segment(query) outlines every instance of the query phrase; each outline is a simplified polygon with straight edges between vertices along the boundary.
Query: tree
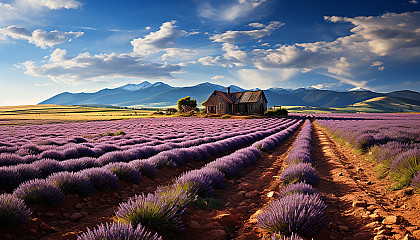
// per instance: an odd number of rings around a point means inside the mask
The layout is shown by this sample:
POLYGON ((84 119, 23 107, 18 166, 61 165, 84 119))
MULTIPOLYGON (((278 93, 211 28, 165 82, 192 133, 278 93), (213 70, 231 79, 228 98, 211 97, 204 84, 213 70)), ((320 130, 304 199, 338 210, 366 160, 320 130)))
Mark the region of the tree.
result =
POLYGON ((206 107, 206 101, 203 101, 202 106, 206 107))
POLYGON ((187 112, 193 110, 197 107, 197 101, 195 99, 191 99, 190 96, 188 96, 184 98, 180 98, 177 103, 178 108, 180 112, 187 112))

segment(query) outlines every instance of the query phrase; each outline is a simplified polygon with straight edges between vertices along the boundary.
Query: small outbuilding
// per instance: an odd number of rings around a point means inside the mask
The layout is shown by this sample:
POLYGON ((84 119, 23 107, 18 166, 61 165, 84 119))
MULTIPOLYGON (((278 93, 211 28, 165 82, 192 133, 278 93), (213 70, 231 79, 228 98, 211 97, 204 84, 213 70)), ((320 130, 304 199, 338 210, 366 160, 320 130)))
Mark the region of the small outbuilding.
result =
POLYGON ((206 102, 206 109, 207 113, 220 114, 220 115, 227 114, 263 114, 267 109, 267 99, 263 90, 254 91, 234 92, 230 93, 230 88, 228 87, 226 92, 219 91, 215 90, 210 96, 206 102))

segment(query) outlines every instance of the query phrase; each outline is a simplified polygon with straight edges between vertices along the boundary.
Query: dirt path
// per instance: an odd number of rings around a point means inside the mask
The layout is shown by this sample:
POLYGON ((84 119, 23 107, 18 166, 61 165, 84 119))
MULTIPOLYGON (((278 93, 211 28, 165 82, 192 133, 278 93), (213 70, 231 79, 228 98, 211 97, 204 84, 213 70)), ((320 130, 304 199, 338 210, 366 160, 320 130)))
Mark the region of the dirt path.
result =
POLYGON ((313 239, 410 239, 414 235, 418 237, 419 222, 418 217, 420 213, 418 204, 420 199, 418 195, 413 195, 410 189, 393 192, 389 188, 389 183, 387 179, 377 179, 375 173, 373 164, 363 155, 356 153, 350 147, 337 144, 325 130, 315 124, 313 134, 313 155, 315 164, 321 178, 320 184, 317 188, 325 198, 328 205, 326 213, 328 220, 332 223, 313 239))

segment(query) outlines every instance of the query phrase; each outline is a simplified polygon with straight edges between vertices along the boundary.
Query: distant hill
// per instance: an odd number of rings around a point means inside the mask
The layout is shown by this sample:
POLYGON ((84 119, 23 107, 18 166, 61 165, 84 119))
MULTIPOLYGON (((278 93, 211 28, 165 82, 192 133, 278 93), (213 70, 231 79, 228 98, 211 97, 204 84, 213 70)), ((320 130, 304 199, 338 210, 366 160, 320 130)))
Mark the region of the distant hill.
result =
MULTIPOLYGON (((264 91, 270 105, 311 107, 327 109, 329 108, 352 109, 351 111, 366 110, 384 112, 419 112, 420 100, 420 93, 406 90, 387 93, 378 93, 363 89, 356 91, 340 92, 328 90, 306 89, 305 88, 295 89, 269 88, 264 91)), ((176 105, 178 99, 187 96, 197 100, 199 107, 206 100, 214 90, 226 91, 226 87, 219 85, 206 82, 194 86, 182 87, 173 87, 167 84, 160 82, 152 84, 146 81, 139 84, 129 84, 113 89, 105 89, 92 93, 72 93, 64 92, 50 98, 38 104, 77 105, 110 105, 124 107, 166 107, 176 105)), ((234 85, 230 85, 231 92, 246 91, 246 90, 234 85)))

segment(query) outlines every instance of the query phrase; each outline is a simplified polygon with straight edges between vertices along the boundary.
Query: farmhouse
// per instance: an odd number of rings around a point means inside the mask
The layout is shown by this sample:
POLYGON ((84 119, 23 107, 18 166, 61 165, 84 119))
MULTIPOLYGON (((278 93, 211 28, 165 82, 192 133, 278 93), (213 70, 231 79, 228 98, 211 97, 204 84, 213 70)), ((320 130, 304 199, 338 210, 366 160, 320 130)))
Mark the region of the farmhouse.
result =
POLYGON ((211 95, 206 102, 206 110, 208 113, 219 114, 237 114, 235 113, 244 114, 263 114, 267 109, 267 98, 262 90, 257 91, 235 92, 230 93, 230 88, 228 87, 226 92, 219 91, 215 90, 211 95))

